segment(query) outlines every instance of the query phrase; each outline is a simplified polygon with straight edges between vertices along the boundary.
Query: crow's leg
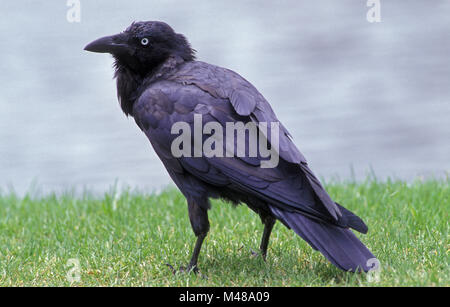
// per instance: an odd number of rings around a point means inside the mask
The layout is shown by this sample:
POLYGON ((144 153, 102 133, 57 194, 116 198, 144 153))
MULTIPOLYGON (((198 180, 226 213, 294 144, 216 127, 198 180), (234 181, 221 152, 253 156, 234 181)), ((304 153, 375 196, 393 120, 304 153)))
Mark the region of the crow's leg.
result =
POLYGON ((194 270, 194 272, 198 271, 197 266, 197 262, 198 258, 201 248, 203 242, 208 232, 210 227, 207 210, 209 206, 208 201, 202 201, 188 200, 188 208, 189 216, 192 228, 197 239, 193 252, 191 259, 187 268, 188 271, 192 269, 194 270))
MULTIPOLYGON (((189 217, 193 231, 197 238, 190 262, 186 268, 182 267, 181 266, 180 271, 192 271, 196 273, 198 272, 197 263, 201 248, 203 242, 209 230, 210 225, 209 225, 207 209, 208 207, 208 201, 200 201, 188 200, 188 207, 189 217)), ((175 274, 175 271, 171 265, 168 265, 173 271, 175 274)))
POLYGON ((205 237, 206 237, 206 232, 205 234, 201 234, 197 236, 197 239, 192 256, 187 268, 184 270, 188 271, 192 271, 191 270, 196 273, 198 272, 197 263, 199 254, 200 254, 201 247, 205 237))
POLYGON ((270 235, 272 231, 274 225, 276 221, 272 216, 268 215, 261 217, 261 219, 264 225, 264 229, 261 241, 260 248, 261 254, 263 258, 264 261, 266 261, 266 258, 269 241, 270 235))

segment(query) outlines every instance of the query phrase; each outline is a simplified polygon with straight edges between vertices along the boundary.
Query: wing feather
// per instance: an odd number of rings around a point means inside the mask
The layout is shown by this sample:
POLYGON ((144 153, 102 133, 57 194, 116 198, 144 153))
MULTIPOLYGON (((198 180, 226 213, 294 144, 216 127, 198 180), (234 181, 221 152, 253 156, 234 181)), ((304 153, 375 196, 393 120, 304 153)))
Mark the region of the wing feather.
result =
MULTIPOLYGON (((202 114, 204 123, 211 121, 219 122, 224 128, 227 121, 251 121, 259 120, 278 121, 269 105, 260 94, 252 90, 246 95, 234 95, 234 99, 242 100, 233 104, 230 97, 218 97, 217 92, 222 94, 226 92, 223 88, 227 84, 215 85, 208 84, 200 86, 195 82, 195 74, 184 79, 183 85, 176 80, 157 82, 150 86, 141 96, 135 106, 133 113, 137 123, 149 138, 155 150, 167 168, 172 167, 179 173, 186 173, 208 184, 218 187, 224 186, 235 187, 241 192, 249 193, 285 210, 300 212, 310 217, 323 221, 337 220, 338 209, 307 166, 306 161, 290 139, 287 131, 282 131, 285 149, 281 152, 279 165, 274 168, 259 168, 262 158, 220 157, 207 158, 203 157, 188 157, 174 158, 170 151, 170 145, 177 135, 171 135, 171 125, 180 121, 188 123, 193 131, 193 120, 194 114, 202 114), (257 106, 247 115, 253 104, 257 106), (253 103, 249 102, 253 96, 255 98, 253 103), (210 93, 214 89, 214 94, 210 93), (266 112, 261 111, 266 108, 266 112)), ((239 78, 235 83, 238 84, 244 82, 239 78)), ((251 85, 246 85, 247 89, 252 89, 251 85)), ((233 73, 232 78, 238 78, 233 73)))

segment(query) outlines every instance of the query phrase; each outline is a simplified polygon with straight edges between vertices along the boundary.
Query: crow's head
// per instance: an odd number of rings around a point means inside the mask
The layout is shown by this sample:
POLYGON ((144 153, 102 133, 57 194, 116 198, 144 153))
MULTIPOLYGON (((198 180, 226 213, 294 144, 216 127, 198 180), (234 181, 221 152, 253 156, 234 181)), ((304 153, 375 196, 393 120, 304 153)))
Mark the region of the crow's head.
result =
POLYGON ((180 34, 175 33, 173 29, 165 23, 154 21, 149 21, 145 22, 134 22, 123 32, 118 34, 101 38, 92 42, 85 47, 87 51, 112 54, 116 61, 116 66, 122 68, 126 68, 143 77, 153 70, 157 66, 163 62, 171 55, 177 55, 187 61, 194 59, 194 51, 184 36, 180 34))

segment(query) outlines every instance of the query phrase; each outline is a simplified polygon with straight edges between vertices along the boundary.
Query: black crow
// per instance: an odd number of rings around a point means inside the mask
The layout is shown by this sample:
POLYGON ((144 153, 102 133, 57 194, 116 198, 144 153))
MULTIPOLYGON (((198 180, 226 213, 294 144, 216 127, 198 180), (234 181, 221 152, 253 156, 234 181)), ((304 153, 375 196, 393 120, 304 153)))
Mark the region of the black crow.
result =
MULTIPOLYGON (((244 203, 261 217, 264 228, 260 249, 265 260, 271 231, 277 219, 293 230, 315 249, 321 252, 332 264, 346 271, 370 271, 369 259, 376 258, 358 239, 350 228, 366 234, 368 228, 360 218, 332 200, 311 170, 303 156, 293 143, 287 130, 278 120, 270 105, 254 86, 233 71, 195 60, 195 52, 185 37, 177 33, 166 23, 154 21, 132 23, 124 32, 95 40, 85 47, 87 51, 112 54, 115 61, 115 75, 119 102, 124 114, 132 116, 139 127, 145 134, 173 180, 187 200, 189 218, 197 240, 187 269, 197 271, 197 261, 202 244, 209 230, 208 211, 210 207, 209 198, 220 198, 236 204, 244 203), (227 123, 261 124, 278 123, 278 134, 275 126, 265 129, 257 125, 260 146, 265 136, 271 150, 278 155, 278 162, 271 167, 261 166, 267 157, 258 152, 256 156, 249 153, 252 134, 246 130, 243 138, 245 145, 244 154, 237 155, 235 150, 225 156, 216 155, 174 154, 173 143, 180 136, 172 129, 176 123, 183 123, 194 131, 196 115, 201 117, 202 126, 213 121, 225 129, 227 123)), ((191 152, 197 141, 193 134, 187 143, 178 148, 191 152)), ((227 142, 217 142, 210 149, 225 149, 227 142)), ((241 141, 232 139, 232 146, 241 141)), ((205 141, 205 135, 201 135, 200 143, 205 141)), ((216 125, 210 132, 219 130, 216 125)))

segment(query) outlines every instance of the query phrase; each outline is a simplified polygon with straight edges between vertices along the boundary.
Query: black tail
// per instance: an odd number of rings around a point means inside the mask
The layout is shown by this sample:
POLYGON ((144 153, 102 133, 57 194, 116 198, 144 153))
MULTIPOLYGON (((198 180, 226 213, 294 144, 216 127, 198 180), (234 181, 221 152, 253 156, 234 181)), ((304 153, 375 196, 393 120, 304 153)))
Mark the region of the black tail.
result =
POLYGON ((374 256, 367 248, 353 233, 350 229, 344 228, 329 224, 319 222, 311 219, 297 212, 293 212, 283 211, 271 205, 270 209, 275 216, 287 226, 293 230, 314 248, 322 253, 332 264, 345 271, 350 271, 354 272, 362 270, 366 272, 370 270, 368 260, 375 258, 374 256))

